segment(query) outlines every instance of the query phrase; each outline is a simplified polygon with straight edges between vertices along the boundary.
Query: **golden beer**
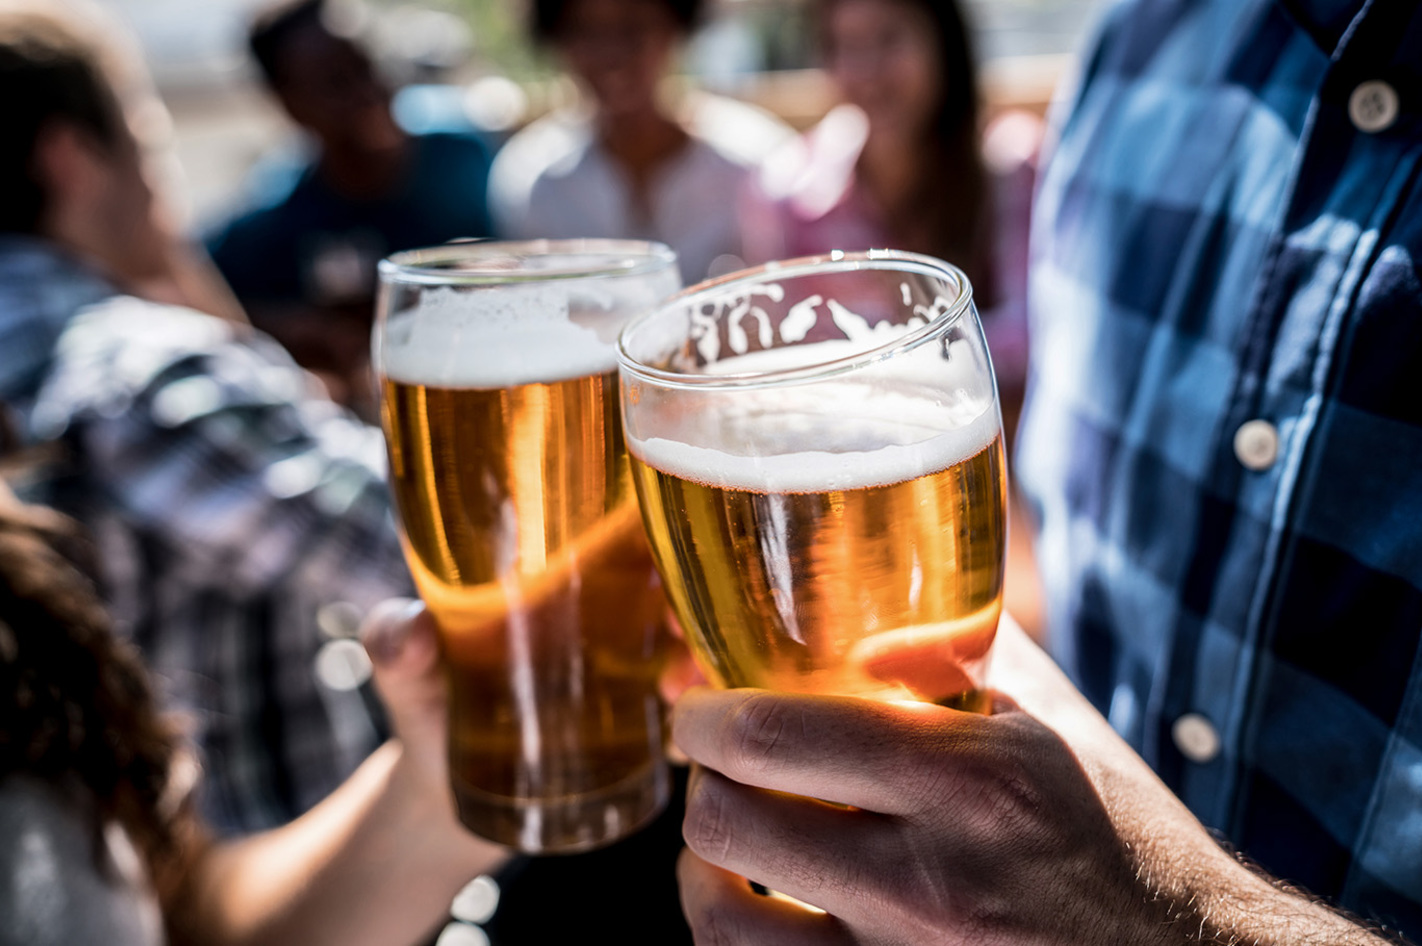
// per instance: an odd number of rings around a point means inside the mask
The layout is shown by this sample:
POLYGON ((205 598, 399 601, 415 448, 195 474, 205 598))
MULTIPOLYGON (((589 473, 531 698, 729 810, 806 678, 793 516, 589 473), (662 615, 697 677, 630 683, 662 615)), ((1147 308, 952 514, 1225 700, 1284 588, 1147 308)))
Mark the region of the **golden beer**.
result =
POLYGON ((710 675, 721 685, 933 702, 976 711, 988 709, 981 683, 1001 607, 1005 529, 1005 484, 1001 437, 994 437, 988 445, 942 469, 897 482, 814 492, 716 486, 633 459, 647 527, 672 602, 710 675))
POLYGON ((929 702, 982 713, 990 708, 984 679, 1002 605, 1006 533, 1006 480, 1000 415, 991 366, 965 278, 942 261, 891 250, 777 262, 690 289, 623 333, 620 351, 624 419, 646 529, 671 602, 706 675, 720 686, 929 702))
POLYGON ((625 833, 656 812, 668 789, 662 756, 664 714, 655 688, 664 651, 664 600, 639 520, 618 411, 616 375, 609 372, 544 383, 519 384, 495 389, 436 387, 385 377, 382 404, 394 492, 409 561, 419 590, 438 623, 451 702, 449 755, 453 790, 464 823, 484 837, 532 850, 584 848, 625 833))

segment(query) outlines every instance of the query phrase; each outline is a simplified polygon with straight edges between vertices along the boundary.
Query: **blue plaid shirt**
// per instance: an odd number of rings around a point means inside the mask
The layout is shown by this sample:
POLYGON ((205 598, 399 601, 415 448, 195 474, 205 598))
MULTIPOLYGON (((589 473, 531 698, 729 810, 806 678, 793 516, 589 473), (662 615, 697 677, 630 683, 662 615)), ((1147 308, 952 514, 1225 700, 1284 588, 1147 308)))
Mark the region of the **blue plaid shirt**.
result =
POLYGON ((245 339, 219 319, 122 295, 92 271, 40 241, 0 236, 0 409, 24 443, 61 445, 63 455, 27 493, 75 515, 95 536, 109 604, 120 626, 136 640, 174 708, 182 712, 206 767, 200 797, 205 815, 222 832, 248 831, 282 824, 326 796, 380 742, 381 724, 371 699, 316 671, 318 653, 341 657, 328 635, 348 629, 363 609, 388 596, 413 592, 390 513, 381 437, 311 389, 312 382, 275 343, 257 334, 245 339))
POLYGON ((1115 6, 1084 69, 1040 189, 1032 281, 1034 363, 1016 469, 1040 521, 1040 550, 1054 648, 1079 685, 1200 818, 1276 874, 1417 937, 1422 932, 1422 325, 1422 5, 1407 0, 1134 0, 1115 6))

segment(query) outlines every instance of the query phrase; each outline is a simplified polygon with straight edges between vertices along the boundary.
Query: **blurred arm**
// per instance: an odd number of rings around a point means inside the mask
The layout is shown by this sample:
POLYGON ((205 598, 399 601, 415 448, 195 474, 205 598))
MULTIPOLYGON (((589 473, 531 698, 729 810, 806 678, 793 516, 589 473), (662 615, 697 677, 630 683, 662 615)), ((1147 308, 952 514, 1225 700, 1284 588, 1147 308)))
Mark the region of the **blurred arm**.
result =
POLYGON ((460 826, 447 785, 444 757, 445 719, 443 681, 437 670, 437 648, 430 620, 408 602, 393 602, 376 610, 363 632, 376 669, 376 681, 400 737, 379 749, 336 791, 310 812, 283 828, 208 849, 199 859, 182 904, 175 905, 181 939, 208 944, 395 944, 420 942, 446 915, 453 896, 471 878, 496 869, 509 854, 506 849, 472 836, 460 826))

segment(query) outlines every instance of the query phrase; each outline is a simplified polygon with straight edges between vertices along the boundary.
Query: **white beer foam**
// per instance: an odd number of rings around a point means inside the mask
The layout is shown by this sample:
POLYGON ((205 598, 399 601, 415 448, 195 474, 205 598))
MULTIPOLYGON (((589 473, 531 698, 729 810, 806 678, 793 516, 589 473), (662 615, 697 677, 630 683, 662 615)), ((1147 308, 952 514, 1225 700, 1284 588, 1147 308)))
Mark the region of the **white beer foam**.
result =
POLYGON ((391 379, 411 384, 489 389, 538 382, 551 382, 611 372, 616 368, 615 336, 624 312, 610 295, 600 306, 576 313, 570 312, 567 287, 532 284, 525 286, 499 286, 497 291, 440 288, 425 292, 418 307, 392 317, 384 329, 379 369, 391 379))
POLYGON ((642 461, 665 472, 710 486, 759 492, 812 492, 855 489, 899 483, 945 469, 984 450, 1000 435, 1000 420, 990 398, 949 398, 937 404, 911 392, 870 391, 862 384, 819 385, 801 389, 770 389, 744 394, 721 410, 706 409, 676 422, 648 425, 682 439, 664 436, 628 437, 629 449, 642 461))
POLYGON ((632 452, 648 465, 681 478, 717 487, 758 492, 800 493, 855 489, 896 484, 943 470, 986 449, 1000 433, 995 413, 985 412, 969 427, 953 431, 915 444, 890 444, 875 450, 846 452, 803 451, 766 457, 737 456, 723 451, 660 438, 628 443, 632 452))

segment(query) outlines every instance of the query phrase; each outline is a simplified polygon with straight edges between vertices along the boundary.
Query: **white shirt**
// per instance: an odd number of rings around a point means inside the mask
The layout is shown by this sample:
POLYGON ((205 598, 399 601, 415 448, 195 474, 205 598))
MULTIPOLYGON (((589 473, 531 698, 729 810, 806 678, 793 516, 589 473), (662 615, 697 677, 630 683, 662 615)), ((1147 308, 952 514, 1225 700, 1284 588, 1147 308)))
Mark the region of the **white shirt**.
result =
POLYGON ((759 109, 729 99, 698 93, 688 96, 684 127, 691 140, 649 183, 650 219, 642 219, 633 207, 630 180, 598 143, 593 121, 586 111, 569 109, 555 112, 529 125, 506 144, 494 161, 490 179, 490 207, 498 234, 510 239, 598 237, 654 240, 668 244, 677 254, 685 283, 739 268, 741 258, 737 208, 743 184, 762 156, 792 136, 789 128, 759 109))
POLYGON ((162 946, 164 935, 157 901, 148 885, 138 856, 127 836, 117 825, 111 825, 96 839, 81 801, 66 798, 48 784, 28 776, 13 776, 0 780, 0 946, 162 946))

